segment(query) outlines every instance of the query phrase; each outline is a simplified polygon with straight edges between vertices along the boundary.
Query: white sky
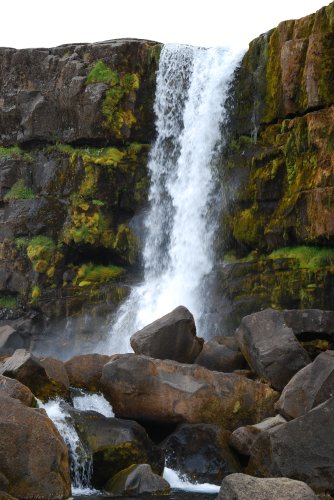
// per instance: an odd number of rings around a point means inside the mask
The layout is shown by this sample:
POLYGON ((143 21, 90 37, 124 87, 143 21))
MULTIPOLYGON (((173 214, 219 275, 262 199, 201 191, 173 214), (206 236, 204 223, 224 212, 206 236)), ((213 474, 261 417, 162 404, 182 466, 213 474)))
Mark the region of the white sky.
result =
POLYGON ((145 38, 166 43, 171 42, 205 46, 233 46, 239 48, 246 48, 249 42, 258 35, 276 26, 280 21, 302 17, 311 13, 328 4, 330 0, 171 0, 52 0, 1 0, 1 11, 0 46, 21 48, 26 47, 50 47, 66 43, 79 42, 93 42, 117 38, 145 38))

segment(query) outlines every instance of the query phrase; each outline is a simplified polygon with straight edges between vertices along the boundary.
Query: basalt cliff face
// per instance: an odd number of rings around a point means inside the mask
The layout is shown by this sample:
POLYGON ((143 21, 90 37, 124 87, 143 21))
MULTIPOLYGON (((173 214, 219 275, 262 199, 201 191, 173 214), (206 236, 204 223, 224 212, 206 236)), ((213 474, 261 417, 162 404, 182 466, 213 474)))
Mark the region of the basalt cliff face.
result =
POLYGON ((66 45, 52 49, 36 49, 18 50, 7 48, 0 49, 0 300, 2 317, 14 319, 26 311, 37 310, 52 318, 71 316, 90 304, 108 301, 111 309, 124 297, 126 290, 120 283, 120 278, 138 262, 138 237, 128 223, 146 202, 149 182, 147 170, 147 155, 155 133, 153 107, 155 88, 155 77, 161 45, 154 42, 140 40, 118 40, 94 44, 66 45))
POLYGON ((236 328, 242 316, 268 306, 276 308, 313 307, 332 309, 334 301, 333 275, 334 253, 334 200, 333 196, 334 164, 334 3, 300 20, 282 22, 277 28, 252 41, 236 73, 230 100, 230 119, 226 126, 228 138, 222 163, 223 182, 233 188, 220 230, 225 250, 219 249, 229 263, 218 267, 218 295, 227 297, 224 308, 230 306, 229 328, 236 328))

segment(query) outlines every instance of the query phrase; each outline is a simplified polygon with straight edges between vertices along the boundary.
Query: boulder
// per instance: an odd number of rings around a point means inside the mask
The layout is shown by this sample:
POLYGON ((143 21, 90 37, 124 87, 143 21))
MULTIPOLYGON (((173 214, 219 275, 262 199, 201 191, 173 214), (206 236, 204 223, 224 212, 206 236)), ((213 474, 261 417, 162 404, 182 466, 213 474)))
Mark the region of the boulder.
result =
POLYGON ((324 403, 315 408, 304 415, 279 426, 273 428, 261 433, 252 446, 250 461, 246 473, 262 477, 288 477, 305 482, 310 485, 312 489, 320 493, 334 490, 334 440, 333 436, 334 422, 334 396, 324 403))
POLYGON ((43 365, 37 358, 27 351, 23 349, 17 349, 11 357, 8 358, 0 364, 0 374, 16 379, 28 387, 32 391, 34 395, 43 401, 58 396, 68 396, 68 391, 64 387, 64 385, 48 376, 46 371, 43 365))
POLYGON ((144 355, 159 359, 168 359, 177 361, 183 363, 193 363, 202 349, 203 343, 203 339, 196 337, 196 328, 193 316, 187 308, 179 306, 168 314, 150 324, 130 337, 130 343, 135 353, 144 355))
POLYGON ((18 332, 13 328, 9 325, 0 326, 0 354, 3 355, 8 354, 12 354, 15 350, 24 346, 24 342, 22 338, 18 332))
POLYGON ((225 372, 233 372, 233 371, 245 368, 246 362, 241 352, 220 344, 213 340, 204 343, 202 350, 197 358, 196 357, 195 363, 211 370, 225 372))
POLYGON ((282 390, 292 377, 296 373, 311 361, 307 353, 297 341, 291 328, 286 326, 283 313, 270 309, 266 310, 252 314, 243 318, 239 327, 236 332, 236 336, 242 353, 250 366, 257 374, 260 377, 267 381, 277 390, 282 390))
POLYGON ((286 421, 281 415, 276 415, 275 417, 271 417, 257 424, 240 427, 231 434, 229 438, 229 445, 240 454, 248 456, 251 454, 251 449, 255 441, 258 437, 260 433, 281 424, 286 423, 286 421))
POLYGON ((16 500, 16 498, 3 491, 0 491, 0 500, 16 500))
POLYGON ((160 476, 154 473, 153 472, 150 465, 146 464, 141 464, 139 465, 133 464, 126 469, 119 472, 108 481, 103 489, 114 496, 128 496, 151 495, 168 495, 170 492, 170 486, 168 482, 160 476))
POLYGON ((281 478, 257 478, 239 473, 230 475, 223 480, 217 500, 249 500, 249 498, 253 498, 257 500, 267 500, 271 499, 280 500, 315 500, 318 498, 309 486, 302 482, 283 477, 281 478))
POLYGON ((42 364, 45 369, 46 373, 50 379, 52 379, 63 386, 65 391, 69 389, 70 384, 68 375, 65 367, 63 362, 57 359, 51 357, 39 358, 41 364, 42 364))
POLYGON ((102 488, 107 481, 117 473, 133 464, 138 464, 143 463, 150 464, 154 472, 159 474, 162 473, 164 465, 164 457, 162 451, 151 441, 143 427, 136 422, 114 418, 108 418, 96 412, 84 412, 67 407, 74 423, 76 429, 82 441, 90 452, 93 460, 93 466, 92 485, 97 488, 102 488))
POLYGON ((6 490, 10 495, 20 498, 69 498, 71 491, 68 453, 66 445, 52 422, 46 415, 44 411, 29 408, 17 400, 0 395, 0 454, 1 472, 8 482, 6 490))
POLYGON ((316 406, 324 402, 332 396, 334 392, 334 351, 329 350, 319 354, 313 362, 302 369, 293 377, 284 389, 279 400, 276 405, 277 410, 284 416, 289 419, 298 417, 303 415, 316 406))
POLYGON ((27 406, 30 407, 36 406, 36 402, 35 398, 30 389, 18 381, 4 376, 0 374, 0 394, 5 395, 14 399, 17 399, 27 406))
POLYGON ((86 354, 75 356, 66 362, 65 361, 65 366, 69 379, 70 385, 88 390, 94 392, 99 390, 103 366, 110 360, 110 356, 98 354, 86 354))
POLYGON ((238 375, 211 371, 197 365, 187 365, 167 360, 163 361, 143 356, 130 354, 116 356, 104 366, 101 381, 102 391, 111 404, 117 417, 130 418, 160 423, 213 423, 221 425, 228 429, 233 429, 248 423, 255 423, 262 419, 274 414, 273 407, 279 395, 267 385, 253 381, 238 375))
POLYGON ((285 310, 283 313, 286 325, 291 328, 296 336, 300 335, 304 333, 323 334, 333 337, 334 335, 334 311, 327 311, 316 309, 305 309, 299 310, 296 309, 292 310, 285 310))
POLYGON ((227 475, 239 471, 240 467, 237 461, 228 445, 230 433, 219 426, 211 424, 182 424, 160 444, 166 455, 166 466, 189 478, 189 480, 204 483, 220 484, 223 478, 227 475))

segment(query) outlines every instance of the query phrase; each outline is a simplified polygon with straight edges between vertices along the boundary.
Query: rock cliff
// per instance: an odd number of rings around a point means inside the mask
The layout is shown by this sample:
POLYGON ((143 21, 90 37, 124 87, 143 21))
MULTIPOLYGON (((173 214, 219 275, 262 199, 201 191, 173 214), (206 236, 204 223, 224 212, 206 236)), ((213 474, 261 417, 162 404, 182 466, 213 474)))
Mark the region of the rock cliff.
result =
POLYGON ((235 328, 243 315, 267 307, 310 307, 333 308, 334 220, 333 176, 334 170, 334 57, 334 3, 300 20, 282 22, 278 27, 254 40, 242 60, 234 79, 229 102, 230 117, 225 129, 228 137, 222 161, 222 182, 229 186, 229 203, 223 217, 219 254, 229 263, 216 269, 218 279, 218 296, 227 296, 231 311, 227 328, 235 328))
POLYGON ((36 49, 18 50, 7 48, 0 49, 0 307, 19 311, 34 308, 52 318, 73 315, 89 303, 108 300, 111 308, 123 298, 126 290, 118 281, 138 260, 138 237, 130 220, 146 203, 148 186, 147 157, 155 132, 153 106, 155 87, 155 77, 161 45, 154 42, 134 40, 118 40, 94 44, 66 45, 52 49, 36 49))

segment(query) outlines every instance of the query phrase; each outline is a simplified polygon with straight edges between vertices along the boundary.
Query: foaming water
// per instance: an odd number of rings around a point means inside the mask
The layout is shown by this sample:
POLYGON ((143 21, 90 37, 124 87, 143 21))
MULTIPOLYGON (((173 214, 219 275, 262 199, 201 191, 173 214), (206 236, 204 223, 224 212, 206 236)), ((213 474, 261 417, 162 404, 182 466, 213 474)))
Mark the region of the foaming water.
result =
POLYGON ((201 493, 205 494, 206 493, 211 494, 218 493, 220 489, 220 486, 215 485, 208 483, 192 483, 183 478, 175 471, 169 468, 165 467, 164 471, 163 476, 169 483, 172 489, 186 491, 186 492, 201 493))
POLYGON ((111 328, 109 346, 110 352, 126 352, 130 350, 129 338, 134 332, 180 305, 188 307, 194 315, 199 335, 206 337, 205 322, 200 322, 205 308, 203 279, 213 268, 213 242, 215 223, 209 212, 214 204, 215 178, 214 172, 219 148, 222 144, 221 125, 225 118, 224 106, 233 72, 240 57, 228 50, 220 48, 206 49, 177 45, 165 45, 162 50, 157 78, 157 86, 155 106, 157 138, 150 155, 149 165, 151 184, 149 197, 150 209, 145 222, 147 233, 143 254, 144 264, 144 282, 139 286, 135 287, 120 309, 111 328))
POLYGON ((87 393, 82 390, 77 391, 77 395, 72 398, 74 408, 78 410, 85 411, 95 411, 107 417, 114 417, 114 413, 111 406, 101 393, 87 393))

